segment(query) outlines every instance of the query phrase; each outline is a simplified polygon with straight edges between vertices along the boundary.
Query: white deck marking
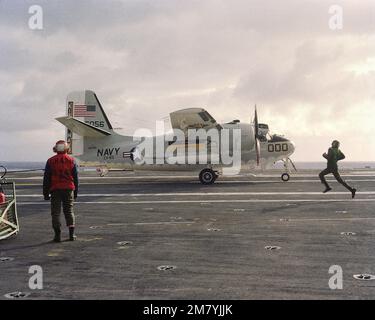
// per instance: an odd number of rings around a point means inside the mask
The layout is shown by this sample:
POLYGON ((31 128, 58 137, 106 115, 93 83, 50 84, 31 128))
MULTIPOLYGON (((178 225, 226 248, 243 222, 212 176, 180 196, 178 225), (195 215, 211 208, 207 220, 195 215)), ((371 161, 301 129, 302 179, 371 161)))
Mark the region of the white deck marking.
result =
MULTIPOLYGON (((256 195, 258 196, 263 195, 267 196, 274 195, 319 195, 323 196, 332 195, 346 195, 350 194, 348 191, 346 192, 328 192, 330 193, 325 195, 321 192, 210 192, 206 193, 196 192, 165 193, 101 193, 83 194, 79 194, 80 197, 147 197, 178 196, 201 196, 199 197, 208 196, 228 196, 251 195, 256 195)), ((18 198, 22 197, 24 198, 31 197, 35 197, 42 198, 41 194, 21 194, 17 195, 18 198)), ((355 195, 375 195, 375 191, 358 191, 355 195)))
MULTIPOLYGON (((218 180, 214 183, 216 184, 235 183, 278 183, 282 184, 297 183, 311 183, 311 182, 320 184, 322 182, 318 179, 314 179, 306 180, 302 179, 298 180, 299 179, 293 180, 289 180, 288 182, 284 182, 278 179, 279 180, 218 180)), ((375 179, 345 179, 345 181, 350 182, 375 182, 375 179)), ((334 179, 327 179, 326 178, 327 182, 334 183, 339 183, 334 179)), ((198 183, 196 182, 190 182, 193 183, 198 183)))
MULTIPOLYGON (((194 175, 157 175, 139 176, 135 175, 131 176, 107 176, 103 177, 97 176, 81 176, 79 180, 120 180, 125 179, 123 180, 134 179, 178 179, 187 178, 192 179, 190 178, 198 179, 198 173, 194 175)), ((242 174, 234 176, 221 176, 218 178, 229 178, 233 177, 238 178, 276 178, 280 179, 281 173, 279 174, 271 174, 267 175, 263 174, 255 175, 242 175, 242 174)), ((10 180, 43 180, 43 176, 23 177, 11 177, 10 180)), ((318 172, 315 174, 290 174, 291 178, 295 177, 296 178, 309 178, 313 177, 318 178, 318 172)), ((341 174, 341 177, 375 177, 374 171, 372 174, 341 174)))
MULTIPOLYGON (((102 180, 115 179, 113 180, 124 179, 151 179, 182 178, 198 178, 198 173, 197 175, 193 175, 169 176, 168 175, 156 176, 152 175, 148 176, 118 176, 107 176, 103 177, 97 176, 86 176, 80 177, 80 180, 94 180, 92 179, 102 180)), ((16 177, 10 179, 12 180, 43 180, 43 176, 37 176, 33 177, 16 177)))
MULTIPOLYGON (((375 220, 375 217, 359 217, 357 218, 309 218, 304 219, 300 218, 301 219, 297 218, 297 219, 290 218, 287 222, 297 222, 316 221, 348 221, 367 220, 375 220)), ((274 222, 278 222, 281 220, 270 220, 270 221, 274 222)))
MULTIPOLYGON (((214 183, 219 185, 222 184, 238 184, 261 183, 283 184, 287 185, 293 183, 322 183, 317 179, 305 180, 299 179, 301 180, 291 180, 287 182, 280 181, 282 179, 272 180, 220 180, 220 178, 214 183)), ((109 182, 97 182, 93 183, 89 182, 84 182, 79 185, 123 185, 126 183, 116 182, 117 183, 109 182)), ((375 182, 375 179, 346 179, 347 182, 375 182)), ((17 183, 17 187, 24 186, 41 186, 41 183, 17 183)), ((193 181, 188 181, 186 182, 180 181, 180 183, 199 184, 201 183, 196 179, 193 181)), ((332 183, 338 183, 335 179, 327 179, 327 182, 332 183)), ((171 181, 172 183, 172 178, 171 181)))
POLYGON ((135 225, 171 225, 188 224, 192 224, 196 223, 195 221, 185 222, 174 222, 168 221, 170 222, 157 222, 139 223, 117 223, 107 224, 107 226, 118 226, 135 225))
MULTIPOLYGON (((313 202, 371 202, 375 202, 375 199, 278 199, 270 199, 266 200, 262 199, 227 199, 225 200, 219 199, 217 200, 170 200, 130 201, 78 201, 74 203, 79 204, 151 204, 190 203, 280 203, 284 202, 288 203, 313 202)), ((49 206, 51 204, 47 201, 41 201, 37 202, 18 202, 19 205, 40 205, 44 204, 49 206)))

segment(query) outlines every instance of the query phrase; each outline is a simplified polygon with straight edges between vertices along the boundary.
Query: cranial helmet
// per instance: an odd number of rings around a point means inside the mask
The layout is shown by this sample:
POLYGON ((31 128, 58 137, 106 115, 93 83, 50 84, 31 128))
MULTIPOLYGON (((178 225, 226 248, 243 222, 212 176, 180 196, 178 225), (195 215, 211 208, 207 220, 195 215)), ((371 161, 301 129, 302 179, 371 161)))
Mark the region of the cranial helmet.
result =
POLYGON ((340 146, 340 142, 338 140, 334 140, 332 143, 332 147, 337 148, 340 146))
POLYGON ((53 149, 54 152, 59 153, 67 153, 69 149, 69 145, 64 140, 60 140, 58 141, 57 141, 53 149))

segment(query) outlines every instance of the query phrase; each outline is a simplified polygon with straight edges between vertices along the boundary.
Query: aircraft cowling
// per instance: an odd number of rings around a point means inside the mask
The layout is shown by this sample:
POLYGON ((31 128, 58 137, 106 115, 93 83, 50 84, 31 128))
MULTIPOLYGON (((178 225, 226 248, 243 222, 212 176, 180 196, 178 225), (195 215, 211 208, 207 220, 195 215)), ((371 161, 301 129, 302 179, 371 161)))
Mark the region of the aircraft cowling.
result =
POLYGON ((242 123, 244 124, 240 124, 241 133, 242 147, 242 152, 247 153, 245 152, 250 152, 254 149, 255 145, 255 138, 254 131, 252 125, 242 123))

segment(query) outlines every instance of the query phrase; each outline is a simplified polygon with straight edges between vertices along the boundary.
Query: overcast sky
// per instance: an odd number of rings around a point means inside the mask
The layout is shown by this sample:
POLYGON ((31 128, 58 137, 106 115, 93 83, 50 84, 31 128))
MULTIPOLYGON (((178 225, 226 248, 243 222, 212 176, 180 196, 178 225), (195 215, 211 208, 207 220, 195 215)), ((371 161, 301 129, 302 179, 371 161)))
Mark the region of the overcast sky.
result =
POLYGON ((64 137, 64 127, 53 119, 65 114, 65 97, 70 91, 90 89, 96 92, 114 126, 122 128, 121 133, 131 134, 139 127, 154 128, 154 120, 161 120, 177 108, 204 107, 221 123, 236 119, 249 122, 253 115, 253 105, 257 104, 261 123, 268 123, 273 133, 283 133, 297 144, 293 158, 298 161, 311 161, 322 160, 321 155, 335 138, 340 140, 348 161, 375 161, 375 0, 309 0, 225 0, 73 1, 40 1, 0 0, 0 161, 19 160, 39 161, 51 156, 51 149, 56 140, 64 137), (38 3, 43 9, 43 30, 30 30, 28 7, 38 3), (329 8, 333 4, 343 7, 343 30, 329 29, 329 8))

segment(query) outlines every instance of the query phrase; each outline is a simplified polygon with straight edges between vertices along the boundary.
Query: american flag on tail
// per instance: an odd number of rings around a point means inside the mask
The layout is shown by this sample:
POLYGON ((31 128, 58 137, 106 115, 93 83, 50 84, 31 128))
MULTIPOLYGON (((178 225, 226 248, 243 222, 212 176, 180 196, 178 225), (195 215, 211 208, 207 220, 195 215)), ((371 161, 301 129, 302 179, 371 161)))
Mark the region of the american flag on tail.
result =
POLYGON ((96 106, 94 105, 87 105, 81 104, 77 104, 75 105, 74 106, 73 117, 95 117, 96 115, 96 106))

